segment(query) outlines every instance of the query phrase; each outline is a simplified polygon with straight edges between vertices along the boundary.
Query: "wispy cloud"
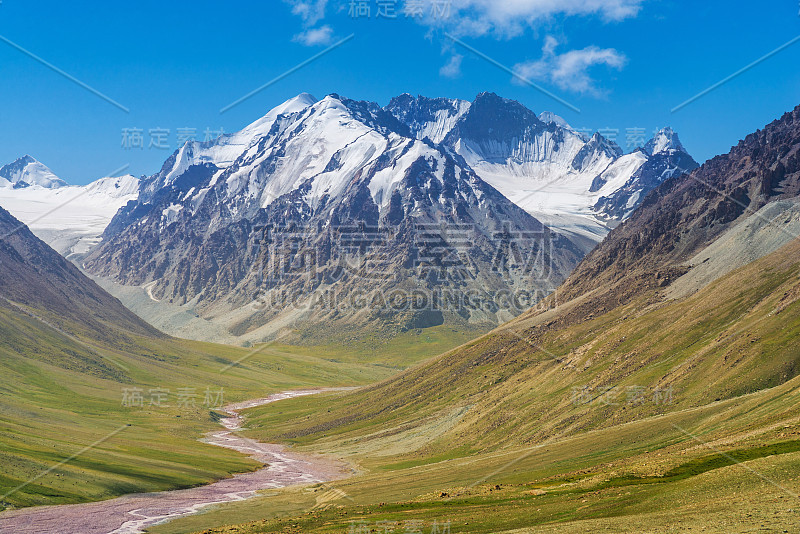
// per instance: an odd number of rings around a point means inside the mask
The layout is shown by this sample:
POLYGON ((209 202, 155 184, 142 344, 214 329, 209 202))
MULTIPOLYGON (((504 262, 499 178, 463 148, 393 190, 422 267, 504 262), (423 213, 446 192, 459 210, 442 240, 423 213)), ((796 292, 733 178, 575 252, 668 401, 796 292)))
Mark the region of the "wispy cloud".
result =
POLYGON ((441 67, 439 72, 441 76, 451 78, 455 78, 461 75, 461 67, 463 56, 459 54, 455 54, 450 57, 449 61, 445 65, 441 67))
MULTIPOLYGON (((592 67, 603 65, 616 70, 621 70, 627 62, 626 56, 615 49, 592 46, 577 50, 571 50, 560 54, 556 52, 559 42, 554 38, 548 35, 543 46, 541 59, 517 64, 513 70, 521 78, 549 82, 564 90, 576 93, 603 96, 606 92, 599 88, 596 81, 589 72, 592 67)), ((512 81, 520 83, 516 77, 512 81)))
POLYGON ((302 32, 294 36, 293 41, 298 42, 307 46, 328 45, 333 42, 333 29, 328 25, 324 25, 317 28, 313 28, 302 32))

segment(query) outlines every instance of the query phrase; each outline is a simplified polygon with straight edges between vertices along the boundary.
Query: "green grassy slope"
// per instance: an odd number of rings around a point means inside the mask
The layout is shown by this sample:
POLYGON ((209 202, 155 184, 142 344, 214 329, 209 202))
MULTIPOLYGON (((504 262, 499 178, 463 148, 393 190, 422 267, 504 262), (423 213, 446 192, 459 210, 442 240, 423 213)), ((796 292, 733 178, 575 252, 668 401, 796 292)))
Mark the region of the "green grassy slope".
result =
POLYGON ((267 406, 253 412, 251 428, 260 429, 258 437, 340 449, 357 438, 362 451, 373 441, 375 450, 417 429, 437 428, 422 448, 417 438, 404 454, 410 458, 447 453, 457 442, 460 448, 476 451, 507 447, 609 426, 731 398, 781 384, 800 373, 800 355, 796 341, 800 335, 800 239, 776 252, 727 276, 689 298, 679 301, 662 301, 655 292, 608 313, 568 328, 542 331, 529 320, 517 320, 465 346, 383 382, 331 402, 324 398, 291 401, 300 408, 290 420, 275 416, 275 409, 267 406), (449 420, 445 428, 433 423, 449 420))
POLYGON ((352 521, 366 521, 375 529, 378 521, 389 521, 393 528, 388 532, 403 532, 407 520, 423 521, 429 533, 433 523, 451 521, 452 532, 499 532, 527 528, 526 532, 579 532, 601 527, 611 532, 673 532, 678 522, 688 528, 716 532, 742 532, 748 526, 755 530, 782 531, 787 526, 800 526, 800 462, 800 414, 796 408, 800 392, 800 377, 782 385, 733 399, 531 445, 449 459, 438 459, 419 465, 374 465, 356 477, 311 488, 286 490, 246 502, 228 505, 150 529, 153 533, 212 532, 341 532, 349 530, 352 521), (332 489, 342 493, 328 501, 332 489))
POLYGON ((263 396, 273 392, 300 387, 363 384, 388 375, 392 370, 376 366, 336 362, 303 355, 276 355, 265 350, 247 357, 253 350, 171 339, 129 338, 133 345, 122 348, 66 336, 21 313, 0 308, 0 373, 4 378, 0 388, 0 496, 118 429, 114 436, 2 499, 2 507, 77 502, 106 498, 130 492, 151 491, 202 484, 234 473, 253 469, 258 466, 238 453, 198 442, 204 431, 219 429, 212 412, 220 400, 226 403, 263 396), (136 387, 143 392, 143 406, 124 406, 122 398, 136 387), (164 406, 151 405, 150 388, 170 390, 164 406), (191 400, 178 407, 178 391, 183 391, 191 400), (214 399, 205 400, 207 388, 214 399))
POLYGON ((126 424, 131 424, 104 443, 0 500, 0 508, 97 500, 131 492, 152 491, 196 485, 258 466, 237 453, 198 442, 204 432, 219 428, 209 407, 203 405, 207 388, 214 398, 222 388, 225 403, 264 396, 277 391, 314 386, 362 385, 378 381, 398 372, 404 366, 439 352, 443 344, 456 344, 465 334, 456 331, 414 332, 378 347, 326 347, 321 349, 267 344, 247 349, 140 334, 106 324, 102 339, 81 323, 60 318, 51 312, 4 300, 0 305, 0 408, 0 496, 126 424), (169 389, 167 406, 150 406, 150 388, 169 389), (122 406, 125 393, 136 389, 142 391, 144 407, 122 406), (177 393, 183 388, 193 389, 195 407, 177 406, 177 393))
POLYGON ((309 531, 334 532, 347 528, 353 517, 374 521, 425 520, 451 518, 461 532, 496 532, 553 523, 568 530, 589 519, 618 532, 661 520, 655 531, 666 531, 676 518, 725 533, 725 518, 746 509, 763 524, 763 512, 753 513, 760 498, 778 506, 784 498, 796 503, 772 514, 770 526, 795 518, 786 509, 797 509, 800 475, 796 462, 800 444, 798 340, 800 333, 800 239, 780 250, 722 278, 691 297, 678 301, 663 300, 658 292, 651 292, 618 309, 561 329, 540 328, 558 317, 559 310, 521 319, 460 348, 378 384, 352 393, 300 398, 248 411, 250 434, 264 440, 285 440, 304 450, 339 455, 359 466, 363 474, 334 484, 350 498, 337 500, 329 511, 311 510, 330 485, 314 491, 290 491, 249 503, 239 504, 157 528, 155 532, 189 532, 210 526, 252 521, 239 532, 309 531), (734 462, 758 465, 789 493, 734 462), (645 397, 634 401, 627 396, 632 387, 644 388, 645 397), (722 483, 730 487, 703 492, 693 489, 722 483), (615 387, 618 396, 604 399, 599 393, 615 387), (714 514, 693 517, 704 503, 714 514), (738 499, 730 499, 733 486, 739 488, 738 499))
POLYGON ((131 492, 160 490, 206 483, 238 471, 252 470, 258 466, 238 453, 198 442, 204 431, 219 429, 213 410, 218 404, 265 396, 276 391, 307 386, 358 385, 389 376, 395 369, 356 362, 335 361, 301 354, 268 353, 268 347, 245 349, 172 339, 146 324, 0 208, 0 263, 4 268, 0 283, 0 413, 0 508, 97 500, 131 492), (122 401, 134 391, 142 395, 141 404, 122 401), (164 401, 150 389, 166 393, 164 401))
POLYGON ((324 344, 304 345, 273 343, 269 349, 287 354, 312 354, 316 356, 337 361, 372 363, 388 366, 401 370, 440 354, 469 341, 487 331, 450 325, 442 325, 422 329, 415 329, 398 334, 390 338, 375 334, 366 335, 347 342, 331 342, 324 344))

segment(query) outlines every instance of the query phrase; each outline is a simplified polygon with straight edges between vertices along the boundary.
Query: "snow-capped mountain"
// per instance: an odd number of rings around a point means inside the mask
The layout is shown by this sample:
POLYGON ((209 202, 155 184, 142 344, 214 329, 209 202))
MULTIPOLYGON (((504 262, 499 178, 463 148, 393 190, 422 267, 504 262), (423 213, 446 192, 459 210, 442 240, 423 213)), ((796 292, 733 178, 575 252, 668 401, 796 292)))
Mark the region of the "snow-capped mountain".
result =
POLYGON ((403 95, 392 100, 386 109, 408 125, 417 138, 429 137, 460 157, 483 179, 529 213, 554 229, 583 240, 587 248, 601 240, 608 231, 631 213, 651 189, 677 172, 697 168, 697 163, 687 154, 673 130, 665 128, 641 149, 627 155, 614 143, 596 133, 589 139, 569 126, 563 118, 545 111, 538 116, 518 102, 502 98, 492 93, 482 93, 471 103, 458 100, 436 99, 403 95))
POLYGON ((100 242, 102 234, 118 210, 132 200, 138 198, 139 180, 131 175, 102 178, 84 186, 71 186, 56 176, 45 166, 27 155, 0 169, 5 185, 0 181, 0 205, 29 227, 33 233, 65 257, 84 254, 100 242))
POLYGON ((604 172, 596 178, 589 191, 599 196, 592 208, 598 219, 613 224, 628 218, 641 203, 650 191, 666 180, 697 168, 698 164, 684 149, 675 132, 669 128, 663 128, 642 148, 622 156, 604 172))
POLYGON ((435 143, 441 143, 456 123, 470 108, 470 102, 463 100, 442 98, 414 97, 406 93, 392 99, 386 109, 410 128, 412 134, 418 139, 428 138, 435 143))
POLYGON ((18 188, 28 187, 34 185, 46 188, 56 188, 66 186, 66 182, 60 179, 47 167, 30 156, 26 155, 0 168, 0 188, 5 188, 9 187, 18 188))
POLYGON ((671 128, 664 128, 658 132, 656 136, 645 144, 643 150, 647 155, 664 154, 668 154, 676 152, 686 152, 677 135, 671 128))
MULTIPOLYGON (((522 311, 530 303, 513 302, 517 292, 541 296, 553 290, 579 260, 582 251, 568 239, 553 232, 486 183, 461 157, 433 141, 452 127, 428 128, 422 138, 393 114, 374 103, 349 100, 334 94, 317 101, 305 93, 284 103, 239 132, 208 143, 187 143, 170 157, 159 172, 141 182, 139 200, 122 208, 106 230, 104 242, 84 262, 89 271, 129 285, 149 284, 153 298, 196 307, 202 315, 226 321, 230 331, 264 337, 273 328, 302 318, 302 324, 339 329, 342 324, 376 325, 393 330, 451 322, 495 323, 522 311), (396 306, 373 302, 392 294, 402 302, 396 306), (318 299, 337 298, 334 307, 318 299), (428 302, 412 303, 416 296, 428 302), (497 302, 498 294, 510 302, 497 302)), ((466 111, 466 106, 458 105, 437 111, 444 125, 466 111)))

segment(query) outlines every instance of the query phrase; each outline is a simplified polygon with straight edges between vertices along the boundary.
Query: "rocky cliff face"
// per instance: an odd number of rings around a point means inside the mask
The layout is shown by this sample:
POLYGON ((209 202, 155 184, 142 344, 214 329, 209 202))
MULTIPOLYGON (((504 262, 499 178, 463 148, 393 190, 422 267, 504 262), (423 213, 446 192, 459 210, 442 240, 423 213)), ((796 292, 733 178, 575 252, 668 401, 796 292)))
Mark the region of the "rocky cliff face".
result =
POLYGON ((752 216, 761 208, 774 201, 795 198, 800 194, 800 106, 742 140, 726 154, 715 157, 693 171, 662 183, 646 196, 640 208, 591 253, 583 261, 560 290, 560 299, 569 299, 594 290, 598 308, 609 308, 649 289, 665 286, 687 270, 687 262, 696 254, 712 243, 738 222, 752 216))

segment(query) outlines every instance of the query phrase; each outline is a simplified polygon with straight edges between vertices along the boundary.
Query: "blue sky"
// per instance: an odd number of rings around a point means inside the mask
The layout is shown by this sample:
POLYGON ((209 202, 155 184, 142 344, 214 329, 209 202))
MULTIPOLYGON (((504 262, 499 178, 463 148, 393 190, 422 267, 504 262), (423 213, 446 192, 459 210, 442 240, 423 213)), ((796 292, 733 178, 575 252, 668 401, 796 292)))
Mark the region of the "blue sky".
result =
POLYGON ((236 131, 284 100, 304 91, 320 97, 332 92, 385 105, 391 97, 404 92, 471 99, 479 92, 490 91, 518 100, 536 112, 553 111, 577 128, 619 130, 617 142, 626 149, 628 128, 644 129, 649 137, 655 128, 671 125, 699 162, 727 150, 741 138, 800 104, 800 42, 796 42, 675 113, 674 107, 800 35, 800 6, 796 0, 779 2, 634 0, 369 0, 370 16, 351 12, 351 0, 273 0, 257 2, 186 2, 86 3, 26 0, 3 0, 0 6, 0 163, 7 163, 28 152, 70 183, 83 184, 129 164, 127 171, 137 175, 155 173, 177 145, 179 134, 203 139, 207 133, 236 131), (350 34, 354 38, 222 114, 219 110, 350 34), (575 111, 450 40, 447 33, 576 107, 575 111), (119 108, 11 46, 7 39, 128 109, 119 108), (141 129, 144 148, 124 148, 123 130, 141 129))

